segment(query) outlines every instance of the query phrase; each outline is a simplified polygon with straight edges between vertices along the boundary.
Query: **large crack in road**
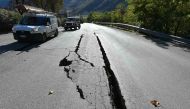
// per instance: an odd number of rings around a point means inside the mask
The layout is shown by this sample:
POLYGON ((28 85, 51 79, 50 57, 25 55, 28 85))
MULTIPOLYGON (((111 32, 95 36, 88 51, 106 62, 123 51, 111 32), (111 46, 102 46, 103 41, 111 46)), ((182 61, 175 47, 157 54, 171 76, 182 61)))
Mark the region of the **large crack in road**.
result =
POLYGON ((95 33, 95 35, 96 37, 100 47, 101 53, 102 51, 103 59, 105 64, 104 68, 106 72, 108 78, 110 91, 112 101, 113 105, 112 103, 113 107, 115 107, 117 109, 127 109, 125 103, 125 101, 122 95, 119 85, 118 81, 112 69, 111 70, 111 66, 108 58, 105 51, 99 38, 95 33))
MULTIPOLYGON (((71 76, 71 72, 74 73, 76 73, 75 70, 70 67, 70 65, 71 65, 73 61, 78 61, 79 60, 84 62, 87 63, 92 67, 94 67, 94 64, 82 58, 78 52, 79 48, 80 48, 81 42, 84 36, 83 33, 80 37, 80 38, 76 47, 74 51, 69 51, 69 53, 65 58, 60 61, 59 66, 64 66, 64 70, 67 74, 67 78, 71 79, 74 83, 75 82, 77 81, 73 79, 73 76, 71 76), (67 59, 70 55, 71 53, 75 53, 77 55, 78 59, 78 60, 71 60, 67 59)), ((81 99, 85 99, 83 92, 83 91, 80 87, 79 85, 76 85, 77 92, 79 92, 81 99)))
POLYGON ((84 61, 84 62, 90 64, 93 68, 94 66, 94 64, 82 58, 78 52, 78 50, 79 50, 82 39, 84 36, 85 35, 81 35, 81 36, 77 45, 75 49, 75 51, 69 51, 69 52, 68 56, 66 56, 62 61, 61 59, 59 66, 67 66, 73 63, 71 62, 73 61, 68 61, 67 58, 68 57, 69 57, 71 52, 73 52, 77 55, 79 60, 84 61))
POLYGON ((95 39, 94 37, 94 41, 96 42, 96 48, 98 51, 100 47, 100 55, 103 56, 103 60, 101 59, 104 63, 102 66, 98 67, 96 66, 91 62, 82 58, 80 54, 78 52, 80 48, 82 40, 84 37, 84 35, 81 35, 77 45, 74 51, 69 51, 68 55, 60 61, 59 66, 64 66, 64 71, 66 72, 67 78, 69 78, 72 82, 76 83, 76 89, 79 94, 81 99, 85 100, 90 104, 88 105, 93 105, 95 109, 96 109, 98 105, 97 102, 100 103, 102 103, 102 106, 106 109, 106 108, 121 109, 126 109, 125 102, 121 93, 121 92, 117 78, 116 78, 114 73, 111 68, 110 63, 108 59, 105 51, 98 36, 97 35, 95 39), (91 78, 87 78, 91 80, 87 80, 89 81, 93 81, 92 82, 96 84, 94 86, 90 86, 91 84, 89 83, 81 84, 78 79, 81 75, 85 76, 87 74, 79 74, 83 72, 79 71, 82 69, 85 69, 86 66, 87 68, 87 72, 88 72, 87 76, 97 76, 99 80, 95 79, 99 82, 97 83, 94 82, 97 82, 90 79, 91 78), (92 87, 95 87, 95 90, 88 91, 86 90, 89 90, 89 85, 92 89, 92 87), (105 98, 106 100, 105 96, 109 98, 109 101, 108 98, 105 104, 105 98), (81 62, 84 62, 84 65, 81 66, 81 62), (101 102, 97 99, 103 99, 101 102), (101 70, 99 72, 98 74, 97 72, 98 70, 97 69, 101 70), (110 106, 105 105, 107 104, 108 102, 110 106), (104 91, 106 91, 107 94, 106 95, 104 91), (94 101, 93 99, 92 95, 93 97, 94 95, 94 101), (89 66, 88 68, 87 65, 89 66))

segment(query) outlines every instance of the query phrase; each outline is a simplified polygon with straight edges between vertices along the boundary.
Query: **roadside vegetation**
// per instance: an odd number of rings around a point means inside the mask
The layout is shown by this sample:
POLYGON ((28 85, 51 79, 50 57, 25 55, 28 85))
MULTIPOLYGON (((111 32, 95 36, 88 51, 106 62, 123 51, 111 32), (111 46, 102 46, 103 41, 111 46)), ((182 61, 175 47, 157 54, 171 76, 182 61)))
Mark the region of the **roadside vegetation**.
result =
POLYGON ((138 0, 128 0, 127 3, 125 2, 118 5, 113 11, 107 12, 94 12, 90 13, 87 19, 88 22, 106 22, 125 23, 130 24, 138 26, 157 31, 163 32, 180 36, 186 36, 190 37, 190 27, 189 29, 190 23, 190 1, 188 0, 138 0))
POLYGON ((6 9, 0 9, 0 32, 10 31, 13 25, 18 23, 21 17, 21 16, 18 12, 5 10, 6 9))
MULTIPOLYGON (((30 1, 26 0, 15 0, 15 5, 20 4, 24 4, 38 7, 43 9, 49 11, 57 13, 59 13, 59 12, 63 7, 63 0, 34 0, 30 1)), ((14 24, 17 24, 22 16, 17 12, 16 11, 12 11, 4 9, 0 9, 0 32, 6 32, 10 31, 14 24)), ((64 18, 62 16, 58 15, 58 19, 59 25, 62 25, 64 21, 64 18)))

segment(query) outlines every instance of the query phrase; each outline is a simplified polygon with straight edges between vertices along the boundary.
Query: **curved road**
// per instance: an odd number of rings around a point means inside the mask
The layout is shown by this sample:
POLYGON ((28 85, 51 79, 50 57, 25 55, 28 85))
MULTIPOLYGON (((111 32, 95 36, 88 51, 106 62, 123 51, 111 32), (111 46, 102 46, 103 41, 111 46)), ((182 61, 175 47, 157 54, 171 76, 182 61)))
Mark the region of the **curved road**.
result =
POLYGON ((175 47, 175 45, 169 42, 147 37, 137 33, 129 32, 124 31, 107 27, 94 25, 89 25, 96 33, 100 37, 105 50, 107 53, 108 57, 121 85, 124 96, 128 109, 151 109, 153 108, 149 105, 151 100, 158 100, 162 106, 158 109, 188 109, 190 106, 190 54, 186 48, 175 47))
POLYGON ((108 92, 108 81, 104 69, 103 70, 104 63, 100 49, 96 37, 98 36, 109 60, 112 69, 119 83, 121 91, 124 97, 127 109, 152 109, 156 108, 161 109, 189 109, 190 105, 190 52, 188 48, 177 46, 171 42, 153 38, 137 33, 112 28, 98 25, 85 23, 80 30, 74 31, 60 31, 59 36, 41 44, 19 43, 12 39, 12 34, 5 34, 0 35, 0 109, 29 109, 33 108, 40 109, 58 109, 62 108, 69 109, 78 109, 76 108, 93 109, 97 108, 100 109, 111 108, 110 100, 108 92), (68 67, 58 66, 62 60, 67 59, 70 63, 68 67), (152 100, 156 100, 160 102, 160 107, 155 107, 150 103, 152 100), (47 94, 52 91, 53 94, 47 94))

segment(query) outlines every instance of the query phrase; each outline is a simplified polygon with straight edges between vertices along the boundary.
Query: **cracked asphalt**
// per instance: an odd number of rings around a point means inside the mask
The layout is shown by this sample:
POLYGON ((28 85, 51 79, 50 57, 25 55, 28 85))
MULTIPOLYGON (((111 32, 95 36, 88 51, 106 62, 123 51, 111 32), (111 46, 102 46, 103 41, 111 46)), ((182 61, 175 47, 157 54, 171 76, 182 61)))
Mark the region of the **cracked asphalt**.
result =
POLYGON ((127 109, 189 109, 190 105, 190 60, 189 49, 182 47, 171 42, 153 38, 142 35, 142 34, 120 30, 94 24, 83 23, 81 30, 71 31, 65 31, 60 29, 58 37, 49 40, 44 43, 19 43, 13 39, 13 37, 11 33, 0 35, 0 109, 127 109), (152 101, 154 101, 155 105, 151 105, 152 101), (156 106, 157 100, 159 104, 157 108, 156 106))

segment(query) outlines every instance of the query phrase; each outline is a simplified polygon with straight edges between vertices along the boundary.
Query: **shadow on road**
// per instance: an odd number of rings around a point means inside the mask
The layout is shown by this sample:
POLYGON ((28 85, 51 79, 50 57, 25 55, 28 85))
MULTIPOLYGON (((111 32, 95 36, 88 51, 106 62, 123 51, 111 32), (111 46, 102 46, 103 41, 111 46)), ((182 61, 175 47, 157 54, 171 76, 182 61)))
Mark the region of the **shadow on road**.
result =
POLYGON ((150 40, 156 44, 158 46, 165 49, 168 49, 170 45, 172 45, 176 47, 182 48, 185 50, 183 51, 190 52, 190 45, 186 42, 177 41, 173 39, 167 38, 162 38, 151 36, 144 35, 143 37, 144 37, 148 40, 150 40))
POLYGON ((0 35, 5 34, 9 34, 11 32, 9 31, 0 31, 0 35))
POLYGON ((15 50, 13 51, 20 51, 20 52, 16 54, 18 55, 24 52, 29 52, 31 49, 41 47, 39 46, 43 43, 35 42, 34 42, 27 44, 27 45, 22 47, 15 50))
POLYGON ((22 52, 27 51, 28 51, 33 48, 37 45, 40 45, 37 43, 26 43, 14 42, 12 43, 8 43, 10 44, 0 46, 0 54, 7 53, 5 52, 12 51, 24 51, 22 52))
MULTIPOLYGON (((143 34, 143 38, 144 37, 148 40, 152 41, 153 42, 158 46, 165 49, 168 49, 170 45, 181 48, 186 52, 190 52, 190 44, 186 42, 178 41, 175 40, 170 38, 158 37, 147 35, 143 33, 140 34, 143 34)), ((127 31, 131 31, 132 33, 132 30, 125 29, 117 27, 113 27, 115 28, 127 31)), ((188 40, 190 40, 189 38, 188 40)))
POLYGON ((158 37, 144 35, 143 38, 144 36, 147 40, 151 40, 153 42, 158 46, 162 48, 168 49, 168 48, 170 44, 168 44, 172 42, 172 40, 171 39, 167 39, 161 38, 163 39, 159 38, 156 38, 158 37))
POLYGON ((54 38, 49 38, 46 42, 40 43, 42 42, 16 42, 18 41, 10 43, 6 45, 1 45, 0 48, 0 54, 7 53, 5 52, 12 51, 19 51, 21 52, 16 55, 18 55, 24 52, 29 52, 31 49, 40 47, 40 45, 49 41, 54 38))

